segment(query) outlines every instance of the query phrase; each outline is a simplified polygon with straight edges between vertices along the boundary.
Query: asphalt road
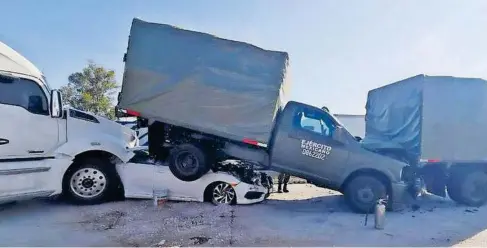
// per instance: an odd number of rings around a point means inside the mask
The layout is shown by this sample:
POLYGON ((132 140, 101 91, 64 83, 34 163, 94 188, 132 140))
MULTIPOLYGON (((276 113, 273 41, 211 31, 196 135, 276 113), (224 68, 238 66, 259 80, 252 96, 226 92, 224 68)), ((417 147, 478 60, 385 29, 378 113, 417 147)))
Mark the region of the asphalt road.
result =
POLYGON ((344 204, 342 196, 334 192, 305 184, 291 185, 289 194, 275 194, 266 202, 249 206, 226 206, 218 207, 204 203, 182 203, 172 202, 160 207, 153 207, 151 201, 140 201, 130 200, 91 206, 75 206, 56 201, 39 200, 18 203, 14 205, 0 206, 0 246, 152 246, 164 240, 164 246, 370 246, 486 246, 487 207, 476 209, 459 206, 448 200, 432 197, 421 199, 416 207, 406 207, 401 211, 387 214, 386 229, 377 231, 373 227, 373 216, 369 216, 369 226, 364 226, 365 215, 353 214, 344 204))

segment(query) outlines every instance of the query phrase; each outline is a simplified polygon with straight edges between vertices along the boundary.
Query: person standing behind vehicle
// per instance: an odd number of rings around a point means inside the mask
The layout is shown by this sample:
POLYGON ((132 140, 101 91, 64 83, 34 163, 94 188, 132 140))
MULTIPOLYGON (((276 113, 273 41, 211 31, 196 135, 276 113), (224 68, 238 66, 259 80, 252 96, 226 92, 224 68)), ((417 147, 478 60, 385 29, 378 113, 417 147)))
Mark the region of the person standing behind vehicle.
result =
POLYGON ((287 188, 288 183, 290 179, 290 175, 285 173, 280 173, 278 177, 278 193, 280 193, 285 192, 283 193, 287 193, 290 191, 287 188))

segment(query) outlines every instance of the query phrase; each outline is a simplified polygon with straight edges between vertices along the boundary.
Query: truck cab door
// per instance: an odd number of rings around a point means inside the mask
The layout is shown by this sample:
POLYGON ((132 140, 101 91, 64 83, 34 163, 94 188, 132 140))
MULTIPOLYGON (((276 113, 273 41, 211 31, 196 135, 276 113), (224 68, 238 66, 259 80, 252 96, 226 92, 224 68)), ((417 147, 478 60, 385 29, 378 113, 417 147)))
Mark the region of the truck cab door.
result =
POLYGON ((47 174, 53 166, 53 156, 52 152, 59 145, 58 128, 60 105, 59 93, 55 97, 58 101, 56 105, 58 116, 53 116, 50 110, 47 92, 40 83, 31 80, 20 78, 11 78, 0 74, 0 116, 2 116, 0 123, 0 202, 48 195, 52 191, 47 174))
POLYGON ((272 166, 296 176, 313 181, 314 183, 326 185, 332 183, 338 178, 346 164, 350 153, 346 144, 340 141, 337 137, 340 136, 340 126, 324 111, 312 107, 300 106, 294 112, 292 118, 292 123, 280 123, 288 127, 277 132, 271 153, 272 159, 272 166))

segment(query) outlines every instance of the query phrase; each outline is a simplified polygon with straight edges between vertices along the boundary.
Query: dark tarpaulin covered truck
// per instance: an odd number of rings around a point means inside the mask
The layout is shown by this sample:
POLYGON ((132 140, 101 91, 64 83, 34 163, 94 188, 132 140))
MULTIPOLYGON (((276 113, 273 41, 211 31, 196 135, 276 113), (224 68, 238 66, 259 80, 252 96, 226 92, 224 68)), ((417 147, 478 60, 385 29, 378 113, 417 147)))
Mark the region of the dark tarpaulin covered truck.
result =
POLYGON ((270 138, 274 118, 279 107, 283 106, 288 66, 288 54, 284 52, 268 51, 246 43, 222 39, 208 34, 185 30, 163 24, 149 23, 134 18, 131 29, 126 57, 122 90, 123 96, 119 103, 119 107, 138 112, 146 118, 216 135, 237 141, 252 140, 265 144, 270 138))
POLYGON ((321 109, 293 101, 286 102, 284 96, 287 92, 288 55, 283 52, 268 51, 245 43, 221 39, 207 34, 179 29, 168 25, 149 23, 134 18, 130 33, 128 49, 125 58, 125 69, 118 107, 127 113, 149 121, 149 153, 157 159, 165 160, 176 177, 184 181, 194 181, 210 170, 219 170, 224 161, 231 159, 252 165, 258 165, 305 179, 317 185, 342 192, 354 210, 361 212, 370 212, 378 199, 389 198, 391 203, 401 198, 407 186, 402 177, 406 164, 362 148, 360 144, 333 116, 321 109))
POLYGON ((445 187, 450 198, 460 203, 473 206, 483 205, 487 200, 487 81, 481 79, 418 75, 392 84, 369 91, 366 107, 366 134, 363 142, 365 146, 388 153, 417 167, 417 175, 423 178, 427 190, 431 193, 441 196, 446 196, 445 187))
MULTIPOLYGON (((167 146, 167 130, 173 128, 172 137, 184 130, 192 132, 191 136, 196 137, 196 132, 216 138, 242 143, 254 144, 265 148, 270 138, 276 113, 285 103, 288 63, 288 54, 284 52, 268 51, 246 43, 222 39, 209 34, 180 29, 169 25, 146 22, 135 18, 131 27, 127 51, 124 58, 125 68, 122 87, 117 107, 129 113, 142 117, 150 122, 149 133, 149 152, 163 158, 168 156, 168 149, 159 145, 167 146)), ((209 170, 209 166, 202 166, 198 173, 191 175, 185 175, 173 167, 172 171, 180 180, 191 181, 197 179, 209 170)), ((229 153, 233 153, 239 147, 228 147, 229 153)), ((208 142, 203 142, 198 147, 206 147, 208 142)), ((181 136, 178 141, 184 140, 181 136)))

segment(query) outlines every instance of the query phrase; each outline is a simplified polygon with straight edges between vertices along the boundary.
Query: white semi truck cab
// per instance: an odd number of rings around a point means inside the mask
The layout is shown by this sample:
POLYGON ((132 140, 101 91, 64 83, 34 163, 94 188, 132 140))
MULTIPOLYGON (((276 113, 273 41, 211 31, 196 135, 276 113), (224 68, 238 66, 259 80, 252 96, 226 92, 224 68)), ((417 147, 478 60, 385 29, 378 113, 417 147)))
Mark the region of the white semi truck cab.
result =
POLYGON ((134 131, 108 119, 68 107, 63 108, 60 92, 50 88, 43 74, 29 61, 4 43, 0 42, 0 185, 0 202, 4 202, 63 194, 72 200, 81 203, 94 203, 106 200, 123 192, 123 188, 116 170, 115 164, 127 161, 133 157, 132 148, 138 145, 138 140, 134 131))

